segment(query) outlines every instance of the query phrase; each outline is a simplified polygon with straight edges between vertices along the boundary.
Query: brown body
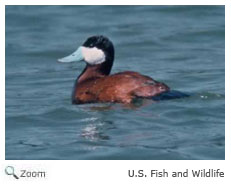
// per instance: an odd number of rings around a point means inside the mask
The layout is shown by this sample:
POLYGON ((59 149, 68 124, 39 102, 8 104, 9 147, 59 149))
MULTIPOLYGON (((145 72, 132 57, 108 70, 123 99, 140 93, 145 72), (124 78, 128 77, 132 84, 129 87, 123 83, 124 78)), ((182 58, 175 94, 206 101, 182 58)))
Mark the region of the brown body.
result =
MULTIPOLYGON (((107 76, 102 75, 90 72, 89 73, 87 69, 79 78, 76 83, 74 89, 72 98, 73 102, 78 104, 82 103, 103 102, 131 103, 133 99, 137 97, 148 98, 158 95, 163 92, 170 90, 168 86, 162 83, 160 83, 147 76, 144 76, 136 72, 127 71, 107 76), (86 75, 88 74, 91 75, 91 76, 86 75)), ((98 71, 92 70, 96 73, 98 71)))

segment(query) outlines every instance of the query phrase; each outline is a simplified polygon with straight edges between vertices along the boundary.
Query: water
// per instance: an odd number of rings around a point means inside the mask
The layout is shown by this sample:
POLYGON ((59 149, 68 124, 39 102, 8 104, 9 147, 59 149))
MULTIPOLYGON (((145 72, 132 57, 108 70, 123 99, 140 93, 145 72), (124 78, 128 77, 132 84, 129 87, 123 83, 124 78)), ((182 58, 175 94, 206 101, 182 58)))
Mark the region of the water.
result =
POLYGON ((224 6, 40 6, 6 6, 6 136, 6 159, 170 159, 225 159, 225 13, 224 6), (72 105, 70 97, 74 81, 84 68, 84 63, 66 64, 57 63, 56 60, 69 54, 82 44, 87 37, 99 34, 103 34, 110 38, 115 46, 115 61, 112 73, 128 70, 138 71, 160 81, 164 82, 173 89, 190 94, 189 98, 176 99, 161 101, 146 101, 143 106, 131 108, 118 104, 96 104, 72 105))

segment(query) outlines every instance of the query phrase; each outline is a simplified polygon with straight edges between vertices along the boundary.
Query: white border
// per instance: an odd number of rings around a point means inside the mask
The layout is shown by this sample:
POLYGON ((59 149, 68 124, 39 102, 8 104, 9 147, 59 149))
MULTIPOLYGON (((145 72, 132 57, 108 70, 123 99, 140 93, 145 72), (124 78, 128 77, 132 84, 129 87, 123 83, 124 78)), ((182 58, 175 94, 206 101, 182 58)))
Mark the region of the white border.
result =
POLYGON ((230 65, 230 54, 231 48, 230 44, 231 38, 231 1, 227 0, 196 0, 192 1, 176 0, 155 0, 154 2, 141 0, 132 0, 120 1, 116 0, 106 1, 106 0, 99 2, 86 0, 82 1, 68 0, 63 1, 59 0, 53 1, 55 0, 25 0, 21 1, 17 0, 0 1, 0 15, 1 27, 0 31, 1 69, 0 67, 1 75, 1 90, 0 95, 1 103, 5 103, 5 5, 77 5, 75 4, 84 5, 103 5, 108 4, 112 5, 117 4, 129 5, 127 4, 142 5, 182 5, 226 5, 225 11, 226 11, 225 29, 226 33, 225 38, 225 48, 226 53, 225 62, 225 78, 226 80, 225 85, 226 103, 225 107, 226 111, 226 115, 225 119, 226 125, 226 160, 205 161, 203 160, 198 161, 192 160, 177 161, 163 160, 159 161, 155 160, 127 161, 120 160, 114 161, 97 161, 93 160, 89 161, 65 161, 61 160, 55 161, 54 160, 48 161, 15 161, 5 160, 5 104, 0 108, 1 116, 1 121, 0 130, 1 134, 0 145, 0 161, 0 175, 1 185, 42 185, 52 185, 50 184, 62 185, 66 184, 71 185, 90 185, 94 184, 101 185, 156 185, 223 185, 221 186, 229 185, 230 178, 230 149, 231 145, 230 138, 230 133, 231 129, 230 124, 230 115, 231 99, 230 84, 231 80, 230 65), (129 178, 127 174, 128 169, 143 169, 147 170, 154 169, 164 169, 171 170, 184 170, 185 168, 192 169, 214 168, 215 169, 219 168, 225 171, 225 178, 219 178, 215 179, 203 178, 199 179, 191 178, 129 178), (10 178, 4 174, 4 170, 5 166, 11 164, 20 168, 29 168, 33 167, 33 169, 46 170, 49 176, 45 179, 36 179, 15 180, 10 178))

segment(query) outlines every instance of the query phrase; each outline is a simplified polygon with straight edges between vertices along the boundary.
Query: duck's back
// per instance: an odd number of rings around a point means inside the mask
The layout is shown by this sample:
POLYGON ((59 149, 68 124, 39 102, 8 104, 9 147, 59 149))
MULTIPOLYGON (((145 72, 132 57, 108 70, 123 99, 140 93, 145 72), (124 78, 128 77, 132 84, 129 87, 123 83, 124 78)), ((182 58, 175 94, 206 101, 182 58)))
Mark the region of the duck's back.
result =
POLYGON ((103 102, 111 102, 130 103, 134 97, 149 97, 154 96, 169 89, 165 84, 158 82, 147 76, 144 76, 136 72, 127 71, 125 72, 118 73, 111 75, 98 78, 92 78, 77 84, 74 88, 73 97, 73 103, 82 103, 103 102))

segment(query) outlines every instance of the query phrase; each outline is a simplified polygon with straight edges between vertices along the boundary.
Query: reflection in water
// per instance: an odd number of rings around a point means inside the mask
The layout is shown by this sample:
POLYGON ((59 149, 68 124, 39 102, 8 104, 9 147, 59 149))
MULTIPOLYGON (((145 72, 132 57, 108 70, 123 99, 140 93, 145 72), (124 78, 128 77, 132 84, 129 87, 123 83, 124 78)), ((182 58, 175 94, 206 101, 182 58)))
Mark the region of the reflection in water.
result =
POLYGON ((100 122, 102 121, 98 121, 94 123, 91 123, 87 125, 82 129, 81 136, 90 141, 108 140, 110 139, 109 135, 105 133, 109 130, 114 129, 115 129, 114 123, 112 121, 108 121, 100 122))

